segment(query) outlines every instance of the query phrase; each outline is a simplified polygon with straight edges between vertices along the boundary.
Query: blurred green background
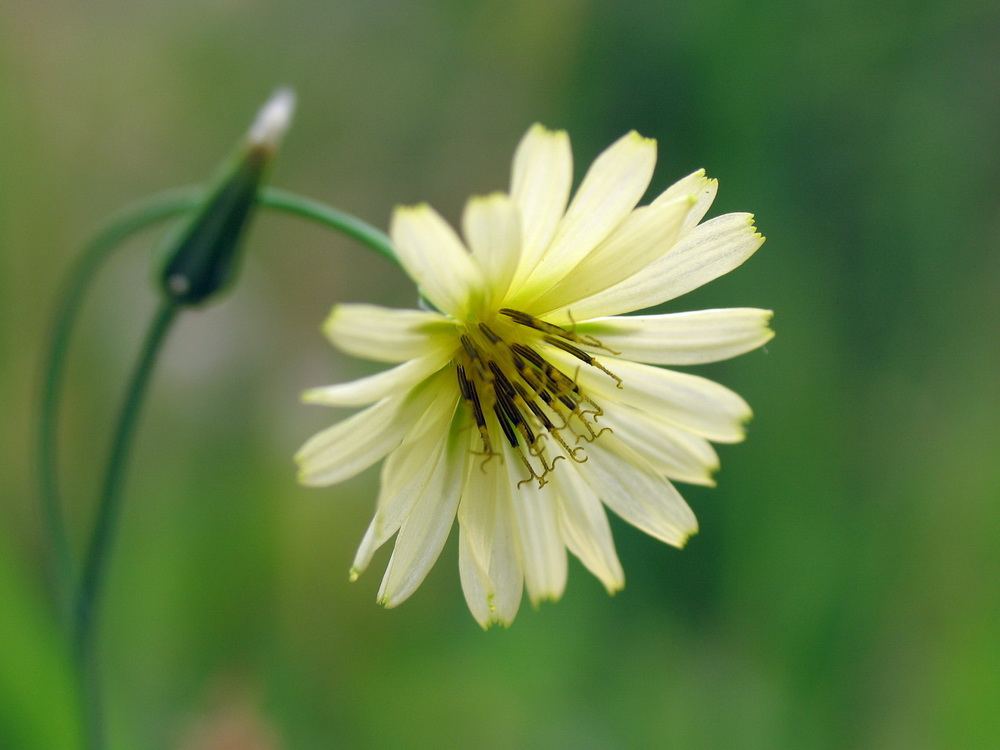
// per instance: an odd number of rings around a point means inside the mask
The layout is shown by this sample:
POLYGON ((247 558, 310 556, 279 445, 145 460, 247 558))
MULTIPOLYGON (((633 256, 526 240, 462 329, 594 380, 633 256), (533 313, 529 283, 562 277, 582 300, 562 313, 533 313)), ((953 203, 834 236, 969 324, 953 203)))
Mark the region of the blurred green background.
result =
MULTIPOLYGON (((411 306, 414 289, 395 267, 344 238, 284 216, 261 215, 254 229, 239 285, 221 304, 184 316, 170 341, 140 432, 104 606, 103 650, 116 748, 222 748, 227 731, 251 748, 987 748, 1000 736, 1000 377, 1000 6, 993 0, 870 3, 771 0, 688 3, 523 0, 215 1, 7 2, 0 11, 0 576, 0 748, 73 748, 75 721, 71 686, 49 596, 31 453, 43 345, 60 283, 81 243, 103 217, 133 198, 211 176, 273 87, 292 85, 301 104, 271 182, 321 199, 385 227, 393 204, 427 200, 454 222, 467 195, 506 188, 513 147, 531 122, 569 129, 580 173, 599 151, 630 128, 659 140, 660 159, 651 192, 702 165, 722 183, 713 213, 752 210, 768 242, 745 266, 667 308, 773 307, 777 337, 764 351, 696 370, 741 392, 756 409, 747 443, 723 448, 717 489, 681 487, 701 520, 701 533, 680 553, 616 522, 613 529, 629 583, 614 599, 574 561, 564 601, 522 610, 512 629, 481 632, 466 610, 458 579, 454 538, 418 594, 392 612, 374 604, 387 549, 355 585, 346 572, 373 508, 376 471, 326 491, 297 487, 291 456, 305 439, 339 415, 297 402, 300 390, 373 371, 330 350, 317 329, 337 300, 411 306)), ((91 296, 72 353, 61 446, 76 540, 88 524, 110 422, 151 305, 152 232, 115 257, 91 296)))

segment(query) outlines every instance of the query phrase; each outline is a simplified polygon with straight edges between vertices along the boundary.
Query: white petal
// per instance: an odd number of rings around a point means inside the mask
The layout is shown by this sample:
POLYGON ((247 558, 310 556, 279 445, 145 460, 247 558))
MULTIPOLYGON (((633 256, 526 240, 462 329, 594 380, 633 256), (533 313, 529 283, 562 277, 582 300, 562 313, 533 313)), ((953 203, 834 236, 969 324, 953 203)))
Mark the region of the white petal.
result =
POLYGON ((587 447, 588 461, 579 465, 580 472, 600 497, 617 515, 646 533, 673 546, 682 547, 688 538, 697 531, 697 521, 687 504, 669 481, 660 475, 642 458, 611 435, 606 434, 587 447))
POLYGON ((469 200, 463 215, 463 230, 474 259, 482 269, 490 299, 483 300, 487 306, 499 301, 506 295, 518 266, 521 254, 521 229, 518 209, 510 197, 500 192, 486 197, 476 197, 469 200))
POLYGON ((514 301, 535 296, 573 268, 615 229, 630 213, 646 191, 654 170, 656 158, 656 142, 632 131, 605 150, 592 164, 570 204, 554 238, 527 283, 524 293, 514 290, 514 301))
POLYGON ((514 510, 511 498, 511 488, 508 481, 503 481, 498 484, 496 509, 497 513, 495 523, 489 574, 494 586, 493 612, 495 621, 506 626, 512 623, 518 611, 523 594, 524 584, 523 568, 517 547, 515 522, 513 516, 514 510))
POLYGON ((411 595, 424 579, 438 557, 454 523, 466 468, 467 442, 452 436, 445 454, 438 462, 424 493, 420 496, 400 528, 378 595, 379 602, 390 608, 398 605, 411 595))
POLYGON ((375 552, 389 537, 382 539, 378 539, 376 519, 373 518, 369 525, 356 553, 352 566, 349 572, 349 581, 354 582, 366 570, 375 552))
POLYGON ((443 316, 435 312, 403 309, 399 310, 364 304, 340 304, 334 308, 324 324, 323 331, 333 345, 348 354, 364 359, 394 363, 407 361, 427 353, 429 346, 454 335, 454 326, 443 316))
POLYGON ((452 421, 456 399, 447 397, 446 393, 437 399, 407 434, 399 447, 388 456, 382 470, 379 496, 375 515, 357 551, 350 575, 351 580, 355 580, 368 566, 374 552, 396 533, 417 502, 426 492, 433 473, 443 455, 446 443, 445 436, 452 421))
POLYGON ((731 308, 646 316, 623 316, 595 319, 579 324, 576 330, 578 334, 591 336, 599 340, 603 346, 618 352, 622 358, 653 364, 688 365, 719 361, 739 355, 761 346, 772 338, 775 333, 767 327, 773 311, 753 308, 731 308))
POLYGON ((507 481, 506 473, 498 460, 494 459, 484 463, 482 456, 470 462, 469 474, 466 479, 458 512, 458 521, 467 536, 467 543, 483 570, 488 571, 490 562, 497 511, 498 473, 503 482, 507 481))
POLYGON ((435 210, 425 204, 411 207, 397 207, 392 218, 390 232, 399 260, 410 276, 416 281, 422 292, 438 309, 460 318, 467 308, 472 294, 480 294, 483 282, 481 272, 454 231, 435 210))
POLYGON ((635 410, 621 403, 608 403, 600 421, 602 425, 611 428, 615 436, 642 456, 660 473, 672 479, 697 484, 713 486, 712 473, 719 468, 718 456, 708 441, 683 429, 661 419, 651 412, 635 410))
POLYGON ((539 312, 559 309, 614 285, 638 272, 671 249, 680 234, 683 221, 693 204, 693 196, 688 195, 657 205, 641 207, 633 211, 608 237, 574 268, 559 279, 537 299, 525 306, 539 312))
POLYGON ((603 584, 609 593, 614 593, 624 587, 624 573, 616 553, 609 523, 602 504, 593 490, 575 470, 554 472, 554 480, 558 483, 560 492, 559 521, 562 536, 568 547, 603 584))
POLYGON ((403 396, 384 400, 338 423, 314 436, 304 444, 295 457, 299 467, 299 482, 311 486, 325 486, 343 481, 359 473, 379 460, 398 445, 414 416, 411 409, 405 408, 406 400, 403 396))
MULTIPOLYGON (((308 440, 296 454, 295 459, 299 466, 299 481, 310 486, 325 486, 343 481, 359 473, 381 459, 399 444, 404 435, 449 384, 447 379, 438 377, 429 379, 404 395, 385 399, 319 433, 308 440)), ((451 385, 451 390, 457 392, 457 388, 451 385)))
MULTIPOLYGON (((718 217, 698 226, 679 240, 677 244, 661 258, 631 277, 593 296, 569 305, 566 319, 585 320, 600 316, 608 316, 647 308, 675 298, 705 284, 741 265, 763 244, 764 238, 755 231, 752 215, 733 213, 718 217)), ((564 322, 556 316, 547 316, 548 320, 558 324, 564 322)))
POLYGON ((415 420, 397 450, 392 453, 383 468, 380 484, 379 507, 385 504, 386 499, 401 491, 420 471, 440 453, 454 421, 467 417, 464 410, 455 413, 459 397, 457 384, 450 372, 443 371, 434 376, 432 386, 435 390, 434 400, 419 419, 415 420))
POLYGON ((520 212, 523 242, 517 282, 521 283, 535 266, 548 246, 565 211, 571 189, 573 168, 569 137, 565 131, 550 131, 537 124, 530 128, 520 142, 514 157, 510 193, 520 212))
POLYGON ((467 605, 476 620, 484 629, 488 627, 493 618, 490 603, 494 597, 493 585, 476 556, 470 549, 469 534, 464 527, 460 526, 459 533, 459 566, 460 578, 467 605))
POLYGON ((459 564, 463 588, 470 611, 484 629, 494 622, 509 626, 517 613, 524 588, 523 577, 512 530, 510 492, 506 470, 496 459, 483 463, 481 457, 470 460, 470 468, 458 514, 460 529, 459 564))
POLYGON ((372 403, 391 395, 405 392, 441 368, 450 361, 454 353, 451 347, 445 348, 438 347, 437 351, 382 372, 348 382, 329 386, 311 389, 303 393, 302 402, 334 406, 358 406, 372 403))
POLYGON ((510 494, 516 544, 520 554, 526 586, 532 602, 537 605, 543 599, 559 600, 565 587, 567 571, 566 551, 558 528, 557 511, 557 499, 553 488, 549 486, 539 488, 531 481, 517 486, 525 477, 526 471, 513 450, 505 444, 505 460, 512 489, 510 494))
MULTIPOLYGON (((594 368, 585 366, 578 370, 578 380, 597 402, 609 406, 617 401, 641 411, 650 411, 659 417, 695 434, 716 442, 728 443, 742 441, 745 436, 743 425, 753 416, 750 407, 738 394, 715 382, 702 377, 609 357, 601 357, 597 360, 623 381, 620 390, 605 374, 594 368)), ((573 365, 563 357, 564 366, 568 369, 573 365)))
POLYGON ((676 182, 669 187, 650 204, 654 206, 660 203, 671 202, 679 197, 688 195, 695 196, 694 204, 685 218, 682 227, 682 235, 693 229, 702 219, 713 203, 718 190, 718 184, 717 180, 707 178, 702 168, 676 182))

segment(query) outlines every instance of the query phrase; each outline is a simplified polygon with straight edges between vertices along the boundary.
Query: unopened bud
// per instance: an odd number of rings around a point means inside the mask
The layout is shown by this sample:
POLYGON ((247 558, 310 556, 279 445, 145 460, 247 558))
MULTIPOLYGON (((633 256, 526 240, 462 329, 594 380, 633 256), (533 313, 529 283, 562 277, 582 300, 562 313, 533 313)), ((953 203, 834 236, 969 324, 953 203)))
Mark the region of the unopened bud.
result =
POLYGON ((283 135, 290 124, 295 102, 294 94, 287 88, 275 93, 260 111, 230 166, 224 173, 201 208, 182 230, 171 238, 167 258, 160 277, 161 287, 167 296, 182 304, 197 305, 225 288, 234 278, 239 258, 239 249, 254 212, 258 192, 283 135))

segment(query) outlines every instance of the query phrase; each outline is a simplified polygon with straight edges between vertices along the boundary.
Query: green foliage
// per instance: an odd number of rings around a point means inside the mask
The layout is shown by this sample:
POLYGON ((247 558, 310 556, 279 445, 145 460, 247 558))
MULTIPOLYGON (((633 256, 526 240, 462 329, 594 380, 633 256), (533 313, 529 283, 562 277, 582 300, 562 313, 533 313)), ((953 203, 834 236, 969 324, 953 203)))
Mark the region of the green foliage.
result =
POLYGON ((77 704, 67 658, 68 651, 52 621, 51 610, 43 606, 37 591, 33 591, 19 564, 14 561, 4 539, 0 540, 0 628, 0 748, 64 748, 68 750, 78 747, 77 704))

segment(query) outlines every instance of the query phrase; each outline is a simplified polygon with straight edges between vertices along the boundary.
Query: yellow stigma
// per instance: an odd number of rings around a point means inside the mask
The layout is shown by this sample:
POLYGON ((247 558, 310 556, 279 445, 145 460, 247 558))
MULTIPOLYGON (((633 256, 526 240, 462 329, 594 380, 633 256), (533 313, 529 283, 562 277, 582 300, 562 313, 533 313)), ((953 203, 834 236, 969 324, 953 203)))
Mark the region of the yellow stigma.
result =
POLYGON ((466 325, 461 336, 462 347, 454 361, 461 395, 479 432, 482 448, 477 453, 487 457, 483 463, 499 453, 491 438, 491 424, 495 424, 528 471, 528 476, 517 485, 535 480, 541 488, 558 459, 567 458, 580 463, 588 460, 580 441, 592 442, 610 428, 599 426, 598 419, 605 413, 580 387, 574 376, 561 370, 546 359, 543 353, 547 347, 557 348, 602 371, 621 387, 621 380, 577 345, 607 349, 597 340, 546 322, 520 311, 504 308, 490 321, 475 321, 466 325))

